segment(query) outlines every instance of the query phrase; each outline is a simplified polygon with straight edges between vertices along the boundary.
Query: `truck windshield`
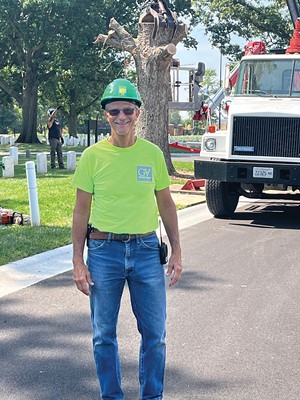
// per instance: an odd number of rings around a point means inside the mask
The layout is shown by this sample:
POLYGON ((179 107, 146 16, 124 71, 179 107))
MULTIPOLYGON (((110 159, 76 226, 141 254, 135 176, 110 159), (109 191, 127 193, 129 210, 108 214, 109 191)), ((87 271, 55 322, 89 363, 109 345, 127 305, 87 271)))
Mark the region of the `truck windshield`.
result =
POLYGON ((241 61, 235 93, 236 95, 247 96, 265 96, 278 97, 287 96, 300 97, 300 60, 276 60, 272 59, 268 60, 264 59, 265 60, 245 60, 241 61))

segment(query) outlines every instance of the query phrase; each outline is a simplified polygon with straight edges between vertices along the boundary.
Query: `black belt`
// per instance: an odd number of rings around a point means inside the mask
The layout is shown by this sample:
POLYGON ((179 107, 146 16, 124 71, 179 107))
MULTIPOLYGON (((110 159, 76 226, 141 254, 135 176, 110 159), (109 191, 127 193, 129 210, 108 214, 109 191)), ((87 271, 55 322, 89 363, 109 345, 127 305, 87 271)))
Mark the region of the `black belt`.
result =
POLYGON ((148 236, 156 232, 152 231, 144 234, 118 234, 106 232, 102 232, 95 228, 91 228, 89 235, 88 234, 89 239, 102 240, 111 240, 124 241, 128 241, 134 239, 148 236))

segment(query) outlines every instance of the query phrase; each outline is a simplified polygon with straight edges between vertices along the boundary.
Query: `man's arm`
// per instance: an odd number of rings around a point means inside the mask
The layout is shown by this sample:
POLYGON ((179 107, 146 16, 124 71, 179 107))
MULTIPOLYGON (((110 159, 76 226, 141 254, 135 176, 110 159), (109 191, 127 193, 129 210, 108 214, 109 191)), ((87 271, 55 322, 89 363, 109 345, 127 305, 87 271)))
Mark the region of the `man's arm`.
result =
POLYGON ((171 196, 169 188, 166 188, 160 191, 156 191, 156 196, 158 208, 171 246, 171 253, 168 264, 167 275, 173 274, 171 282, 171 285, 173 285, 177 282, 181 275, 182 269, 181 251, 179 239, 178 221, 177 216, 176 207, 174 202, 171 196))
POLYGON ((89 285, 93 285, 89 272, 83 258, 85 242, 87 233, 87 226, 89 221, 91 204, 92 198, 92 194, 81 190, 77 188, 76 202, 73 213, 72 237, 73 245, 73 278, 76 284, 77 288, 85 294, 88 295, 90 294, 89 285))
POLYGON ((50 116, 47 122, 47 125, 49 129, 51 128, 54 122, 56 116, 56 112, 53 112, 50 116))

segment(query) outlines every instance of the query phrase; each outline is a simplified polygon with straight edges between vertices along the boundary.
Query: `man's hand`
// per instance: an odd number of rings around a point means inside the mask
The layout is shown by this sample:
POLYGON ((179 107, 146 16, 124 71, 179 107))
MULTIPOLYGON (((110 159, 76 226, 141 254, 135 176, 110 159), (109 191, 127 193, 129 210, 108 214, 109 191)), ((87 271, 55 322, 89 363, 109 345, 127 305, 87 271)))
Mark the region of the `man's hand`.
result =
POLYGON ((82 263, 74 265, 73 275, 73 279, 76 284, 77 288, 83 293, 88 296, 90 295, 89 285, 93 286, 94 284, 90 276, 90 274, 86 265, 82 262, 82 263))
POLYGON ((182 267, 181 252, 179 240, 178 221, 177 216, 176 207, 171 195, 169 187, 162 190, 155 192, 159 211, 161 217, 169 240, 171 248, 171 254, 168 265, 166 276, 171 276, 170 286, 173 286, 177 282, 181 275, 182 271, 182 267))
POLYGON ((180 279, 182 271, 182 263, 180 255, 179 257, 174 254, 171 254, 170 259, 168 263, 168 267, 167 269, 166 276, 168 276, 172 275, 172 277, 170 282, 170 286, 172 286, 180 279))
POLYGON ((56 117, 56 111, 55 111, 50 115, 49 120, 50 121, 54 121, 56 117))

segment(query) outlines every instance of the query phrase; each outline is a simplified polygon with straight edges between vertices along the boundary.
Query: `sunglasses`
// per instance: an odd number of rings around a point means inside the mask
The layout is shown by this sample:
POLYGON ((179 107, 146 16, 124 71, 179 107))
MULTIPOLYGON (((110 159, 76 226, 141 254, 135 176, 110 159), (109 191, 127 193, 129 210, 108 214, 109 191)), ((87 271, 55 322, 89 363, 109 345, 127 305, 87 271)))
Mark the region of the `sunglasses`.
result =
POLYGON ((119 115, 121 111, 127 116, 129 116, 133 115, 136 110, 137 109, 133 108, 127 107, 129 108, 119 109, 112 109, 106 110, 109 115, 112 116, 117 116, 119 115))

